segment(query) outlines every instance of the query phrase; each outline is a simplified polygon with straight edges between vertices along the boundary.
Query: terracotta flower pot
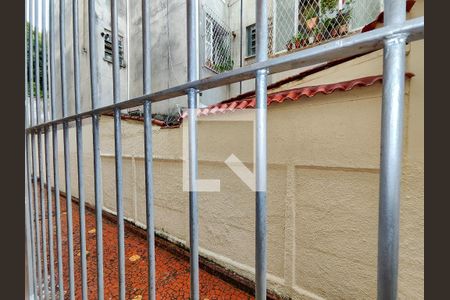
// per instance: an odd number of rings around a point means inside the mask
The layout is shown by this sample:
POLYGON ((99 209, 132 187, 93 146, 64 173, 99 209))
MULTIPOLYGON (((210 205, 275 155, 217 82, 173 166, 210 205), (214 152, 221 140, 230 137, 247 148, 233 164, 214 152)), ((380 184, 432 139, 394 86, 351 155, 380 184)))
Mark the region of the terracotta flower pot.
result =
POLYGON ((338 36, 338 30, 334 28, 335 29, 332 29, 330 33, 331 37, 334 37, 338 36))
POLYGON ((314 17, 312 18, 307 20, 306 23, 308 29, 311 30, 317 25, 318 17, 314 17))
POLYGON ((317 43, 321 42, 323 39, 323 35, 321 33, 317 33, 319 34, 316 34, 315 41, 317 43))
POLYGON ((293 46, 292 42, 290 42, 286 44, 287 49, 288 51, 292 50, 293 46))
POLYGON ((295 42, 295 46, 296 48, 300 48, 301 46, 301 41, 300 40, 296 40, 295 42))
POLYGON ((343 24, 345 25, 341 25, 339 28, 339 30, 338 30, 340 35, 343 35, 347 34, 348 30, 348 24, 343 24))

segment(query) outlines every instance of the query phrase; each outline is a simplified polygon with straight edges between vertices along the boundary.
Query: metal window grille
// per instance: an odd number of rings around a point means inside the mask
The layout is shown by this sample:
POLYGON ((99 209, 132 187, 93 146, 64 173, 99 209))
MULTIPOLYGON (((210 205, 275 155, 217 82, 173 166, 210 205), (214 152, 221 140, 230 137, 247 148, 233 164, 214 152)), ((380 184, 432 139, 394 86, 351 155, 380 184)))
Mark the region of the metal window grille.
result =
MULTIPOLYGON (((112 38, 111 31, 105 28, 101 35, 104 39, 104 60, 111 63, 113 62, 113 51, 112 38)), ((119 35, 119 57, 120 65, 123 69, 125 66, 124 57, 123 36, 119 35)))
MULTIPOLYGON (((152 154, 151 104, 187 94, 189 111, 188 122, 189 142, 189 224, 190 258, 190 299, 199 300, 198 221, 197 189, 195 184, 197 177, 197 114, 198 92, 254 78, 256 83, 256 183, 258 190, 255 194, 255 268, 256 300, 266 299, 267 251, 266 210, 267 152, 267 74, 286 71, 327 61, 349 57, 384 48, 384 65, 381 148, 377 289, 379 299, 396 299, 397 292, 399 231, 399 210, 402 146, 403 111, 405 56, 405 43, 424 38, 424 17, 406 21, 405 0, 384 0, 384 27, 368 32, 351 36, 306 50, 268 59, 270 32, 274 34, 273 43, 278 50, 299 27, 298 2, 281 0, 275 2, 272 31, 267 0, 256 0, 256 63, 199 80, 199 0, 186 1, 187 34, 188 82, 159 92, 151 92, 150 0, 142 0, 143 94, 133 99, 120 99, 120 69, 117 0, 111 0, 113 84, 113 105, 99 106, 96 22, 95 0, 88 0, 90 73, 92 104, 91 110, 84 112, 80 111, 80 60, 78 0, 72 0, 73 7, 65 7, 66 0, 27 0, 26 4, 28 19, 34 28, 45 28, 43 36, 43 51, 39 51, 37 30, 29 30, 26 40, 30 54, 26 59, 26 102, 26 186, 26 217, 28 292, 33 299, 55 299, 76 298, 87 299, 85 204, 83 170, 82 121, 87 118, 92 118, 96 228, 96 256, 97 274, 96 299, 104 300, 102 217, 102 188, 101 177, 99 115, 113 111, 115 144, 117 217, 118 221, 118 285, 119 299, 125 299, 125 278, 122 161, 120 110, 144 105, 145 184, 148 261, 148 299, 156 299, 152 154), (77 170, 80 211, 80 266, 75 266, 72 231, 71 172, 68 127, 74 124, 76 128, 77 170), (75 114, 68 115, 66 55, 61 55, 59 75, 55 70, 55 56, 58 47, 60 55, 66 53, 65 13, 56 15, 54 8, 57 4, 60 12, 72 11, 72 35, 75 106, 75 114), (67 200, 67 236, 63 237, 61 232, 60 181, 58 151, 58 128, 62 124, 64 156, 62 161, 67 200), (82 294, 76 296, 74 286, 74 267, 81 267, 82 294), (62 101, 63 117, 57 118, 55 109, 56 101, 62 101), (67 260, 63 260, 62 240, 67 241, 69 251, 67 260), (42 87, 43 93, 35 92, 40 90, 40 59, 42 55, 43 74, 42 87), (60 82, 61 98, 56 98, 56 81, 60 82), (52 222, 52 202, 55 206, 55 231, 52 222), (59 19, 59 39, 55 38, 55 26, 59 19), (44 187, 44 180, 54 189, 54 193, 44 187), (278 17, 283 13, 290 13, 291 19, 278 17), (63 273, 63 264, 68 264, 68 274, 63 273), (48 32, 45 25, 47 15, 50 19, 48 32), (281 30, 286 19, 287 34, 281 30), (48 65, 50 74, 48 82, 46 74, 48 65), (42 11, 42 18, 38 18, 38 11, 42 11), (50 8, 40 10, 39 5, 50 8)), ((218 50, 217 36, 222 36, 225 46, 229 47, 230 32, 210 17, 207 25, 211 49, 207 52, 212 63, 225 63, 228 57, 218 50)), ((358 20, 350 21, 349 28, 356 28, 362 22, 358 20)), ((323 9, 310 5, 315 13, 323 9)))
POLYGON ((269 46, 270 50, 275 54, 316 45, 357 32, 361 27, 373 21, 383 9, 383 4, 382 0, 272 0, 270 3, 269 14, 273 18, 274 26, 272 42, 269 46))
POLYGON ((204 65, 210 69, 218 73, 226 71, 232 70, 234 66, 234 61, 232 55, 232 44, 233 38, 231 30, 216 16, 209 10, 205 14, 205 30, 204 34, 205 46, 205 60, 204 65))
POLYGON ((248 26, 246 30, 247 34, 247 56, 254 56, 256 53, 256 24, 251 24, 253 25, 248 26))

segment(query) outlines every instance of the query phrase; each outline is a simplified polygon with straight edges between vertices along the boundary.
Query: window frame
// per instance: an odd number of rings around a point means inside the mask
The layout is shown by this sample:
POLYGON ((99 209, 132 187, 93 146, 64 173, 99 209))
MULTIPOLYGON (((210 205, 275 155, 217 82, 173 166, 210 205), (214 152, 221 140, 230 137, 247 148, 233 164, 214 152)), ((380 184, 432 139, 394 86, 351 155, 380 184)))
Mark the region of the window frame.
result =
MULTIPOLYGON (((103 39, 103 60, 107 62, 112 64, 113 63, 112 42, 112 33, 110 29, 104 28, 104 30, 101 34, 101 35, 103 39), (109 44, 111 50, 107 50, 107 45, 109 44)), ((120 34, 118 34, 119 42, 119 64, 121 68, 125 68, 126 66, 125 60, 124 41, 124 37, 120 34)))
POLYGON ((205 24, 203 34, 204 32, 204 49, 203 66, 209 70, 216 73, 221 73, 225 71, 231 70, 234 66, 233 56, 232 49, 232 39, 233 35, 230 29, 212 14, 207 11, 204 11, 204 20, 205 24), (222 39, 216 38, 217 32, 222 32, 226 34, 230 39, 230 43, 229 48, 226 54, 232 62, 233 66, 231 69, 223 70, 219 70, 214 67, 219 66, 223 64, 220 58, 223 54, 220 50, 221 40, 223 44, 224 43, 222 39))
POLYGON ((246 57, 254 57, 256 54, 256 23, 251 24, 246 27, 247 46, 246 57), (253 44, 254 42, 254 46, 253 44))

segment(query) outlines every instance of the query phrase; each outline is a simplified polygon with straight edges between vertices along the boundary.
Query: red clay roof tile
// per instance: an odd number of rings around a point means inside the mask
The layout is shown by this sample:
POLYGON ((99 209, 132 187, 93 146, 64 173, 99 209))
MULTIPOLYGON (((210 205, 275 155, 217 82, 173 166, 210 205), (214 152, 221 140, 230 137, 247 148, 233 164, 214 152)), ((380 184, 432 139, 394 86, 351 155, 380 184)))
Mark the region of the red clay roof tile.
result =
MULTIPOLYGON (((349 91, 356 87, 365 87, 370 86, 378 82, 382 83, 382 75, 376 75, 374 76, 369 76, 341 82, 321 85, 302 87, 283 91, 274 93, 268 95, 267 104, 268 106, 274 103, 282 103, 287 100, 296 101, 302 97, 306 97, 310 98, 320 93, 327 95, 332 93, 337 90, 344 91, 349 91)), ((240 100, 229 102, 223 102, 211 105, 205 108, 199 109, 197 115, 201 116, 219 113, 231 112, 237 110, 250 108, 254 108, 256 103, 255 96, 240 100)), ((415 75, 411 73, 406 73, 405 75, 408 79, 415 75)), ((187 112, 185 111, 180 118, 187 118, 187 112)))

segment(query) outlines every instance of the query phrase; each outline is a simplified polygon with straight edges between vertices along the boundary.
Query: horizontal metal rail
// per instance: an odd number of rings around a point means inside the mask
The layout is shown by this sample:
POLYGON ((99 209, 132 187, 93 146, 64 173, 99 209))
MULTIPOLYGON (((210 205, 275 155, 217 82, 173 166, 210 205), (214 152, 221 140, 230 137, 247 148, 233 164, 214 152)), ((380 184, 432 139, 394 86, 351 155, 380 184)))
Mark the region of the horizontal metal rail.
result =
POLYGON ((419 17, 407 21, 402 24, 391 25, 371 31, 337 40, 318 46, 253 64, 227 72, 222 73, 206 78, 189 82, 170 88, 141 96, 121 102, 94 109, 90 111, 80 113, 37 125, 27 129, 28 133, 53 124, 60 124, 81 119, 90 117, 104 113, 111 112, 116 108, 125 109, 142 105, 147 100, 153 102, 157 102, 170 99, 176 97, 186 95, 191 88, 202 91, 256 77, 256 71, 263 69, 267 69, 269 74, 273 74, 294 69, 313 65, 321 62, 341 59, 368 52, 378 50, 383 48, 385 39, 390 36, 400 34, 407 34, 406 42, 410 42, 423 39, 424 35, 424 17, 419 17))

